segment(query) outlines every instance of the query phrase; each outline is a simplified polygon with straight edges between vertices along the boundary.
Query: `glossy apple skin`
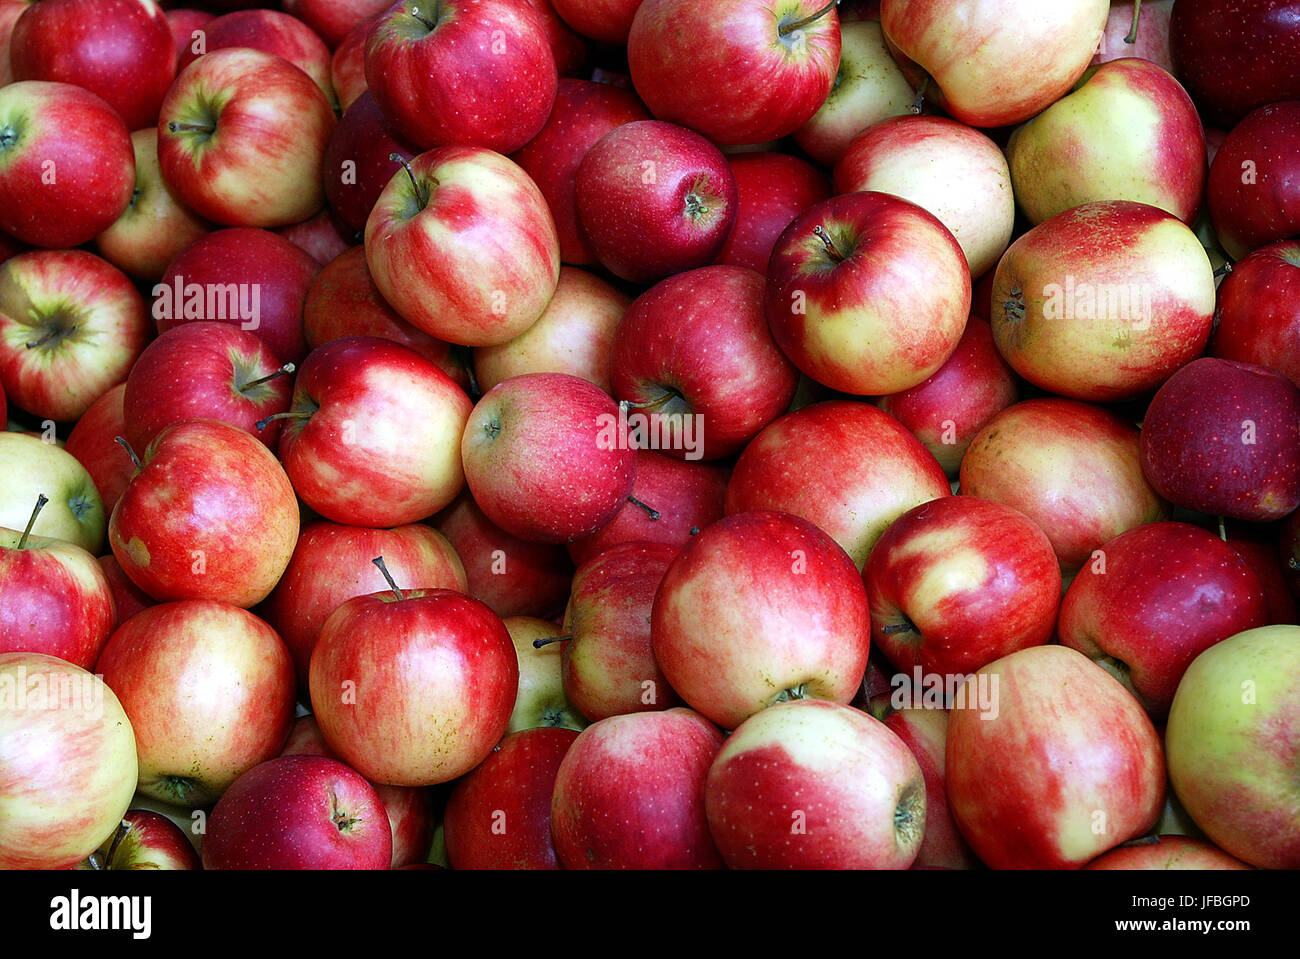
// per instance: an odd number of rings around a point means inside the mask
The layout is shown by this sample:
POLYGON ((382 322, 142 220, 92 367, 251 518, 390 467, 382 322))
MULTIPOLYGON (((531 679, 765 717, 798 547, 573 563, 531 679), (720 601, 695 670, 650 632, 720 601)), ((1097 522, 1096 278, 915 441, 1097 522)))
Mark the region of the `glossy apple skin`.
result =
POLYGON ((921 769, 926 796, 925 829, 912 869, 972 869, 978 867, 978 861, 961 835, 949 808, 944 780, 946 755, 948 712, 943 709, 906 707, 889 712, 882 721, 911 751, 921 769))
POLYGON ((634 93, 608 84, 567 78, 559 81, 555 102, 547 122, 536 136, 514 153, 511 157, 535 182, 545 198, 556 223, 562 262, 577 266, 596 266, 599 260, 578 223, 576 179, 579 166, 589 150, 607 133, 625 123, 651 119, 650 114, 634 93))
POLYGON ((1208 207, 1217 236, 1225 251, 1236 261, 1258 248, 1294 237, 1300 230, 1300 190, 1295 186, 1300 180, 1300 101, 1284 101, 1263 106, 1253 111, 1233 127, 1211 163, 1207 186, 1208 207))
POLYGON ((561 545, 526 541, 506 532, 489 519, 466 490, 449 506, 429 522, 450 542, 463 563, 467 580, 465 592, 486 604, 502 618, 521 615, 550 617, 563 612, 574 567, 561 545))
POLYGON ((391 527, 425 519, 450 503, 465 485, 458 444, 473 405, 457 383, 411 349, 381 338, 351 337, 329 342, 311 353, 298 371, 291 410, 310 414, 306 419, 287 419, 279 446, 280 458, 298 496, 325 519, 358 526, 391 527))
POLYGON ((443 820, 448 858, 453 869, 560 869, 551 832, 551 799, 560 763, 579 734, 577 730, 540 726, 508 735, 483 763, 457 781, 450 794, 443 820))
POLYGON ((303 303, 320 266, 313 258, 290 241, 268 230, 238 227, 213 231, 198 238, 172 259, 154 291, 153 315, 160 334, 184 322, 199 320, 229 322, 247 328, 263 339, 281 362, 301 363, 308 351, 303 329, 303 303), (226 289, 229 284, 240 284, 246 306, 253 306, 253 289, 257 290, 257 315, 247 320, 232 315, 227 301, 213 300, 216 316, 207 312, 210 291, 226 289), (187 291, 193 283, 203 290, 202 307, 196 310, 200 300, 187 291), (181 282, 181 297, 176 296, 176 282, 181 282))
POLYGON ((386 0, 283 0, 281 5, 285 12, 301 20, 314 30, 331 50, 337 48, 350 31, 360 23, 387 10, 391 4, 386 0))
POLYGON ((402 0, 382 14, 369 32, 364 52, 367 85, 397 133, 424 150, 451 143, 482 147, 507 155, 533 138, 545 123, 555 99, 558 75, 544 22, 532 5, 511 0, 452 0, 435 5, 432 15, 418 0, 402 0))
POLYGON ((1258 522, 1280 519, 1300 507, 1300 388, 1280 373, 1262 366, 1203 356, 1180 369, 1158 391, 1148 407, 1141 436, 1141 468, 1153 487, 1171 503, 1201 512, 1258 522))
POLYGON ((558 861, 564 869, 718 869, 723 865, 710 834, 704 806, 704 782, 710 766, 724 740, 721 731, 698 713, 682 707, 668 710, 611 717, 587 727, 569 747, 557 771, 551 806, 551 829, 558 861))
POLYGON ((0 869, 67 869, 88 856, 115 827, 130 804, 137 778, 136 747, 130 721, 110 688, 87 671, 55 657, 36 653, 0 653, 0 675, 13 696, 24 689, 26 702, 0 710, 0 869), (57 709, 39 691, 59 688, 57 683, 67 683, 68 697, 59 696, 57 709))
POLYGON ((885 527, 912 507, 952 493, 949 481, 931 453, 895 419, 870 404, 847 400, 829 400, 781 416, 750 442, 738 459, 728 485, 725 506, 728 515, 754 510, 778 510, 804 517, 834 538, 860 569, 885 527))
POLYGON ((997 265, 1011 238, 1015 212, 1011 173, 1001 149, 983 133, 948 118, 908 114, 887 118, 863 130, 848 143, 834 167, 834 184, 837 195, 867 190, 889 193, 910 201, 933 213, 951 232, 961 246, 972 277, 979 277, 997 265))
POLYGON ((475 406, 462 437, 461 450, 469 490, 487 518, 513 536, 533 542, 562 543, 590 536, 615 516, 632 490, 637 455, 626 435, 614 435, 619 409, 610 397, 589 382, 567 374, 543 373, 520 375, 495 386, 475 406))
POLYGON ((204 869, 389 869, 392 857, 391 827, 374 788, 359 774, 337 760, 316 756, 287 756, 269 760, 241 775, 212 810, 202 850, 204 869))
POLYGON ((1300 13, 1300 5, 1293 0, 1258 0, 1248 3, 1206 0, 1176 5, 1170 16, 1170 43, 1175 71, 1210 123, 1229 129, 1258 106, 1300 97, 1300 35, 1295 28, 1295 19, 1300 13))
POLYGON ((400 588, 446 588, 466 592, 466 580, 463 565, 448 541, 438 531, 419 523, 387 529, 375 529, 318 521, 302 528, 289 565, 258 611, 279 634, 292 655, 301 691, 308 690, 308 668, 321 626, 336 608, 349 599, 388 588, 386 581, 373 559, 380 556, 400 588))
POLYGON ((962 833, 978 857, 991 868, 1075 869, 1126 841, 1146 833, 1159 818, 1165 797, 1164 755, 1159 736, 1137 701, 1115 680, 1075 650, 1049 645, 1021 650, 985 666, 970 682, 998 683, 992 711, 969 703, 950 711, 946 755, 946 781, 950 805, 962 833))
POLYGON ((1134 6, 1133 0, 1117 0, 1111 3, 1106 26, 1098 50, 1093 59, 1093 65, 1134 57, 1151 61, 1168 73, 1176 75, 1171 47, 1170 31, 1173 0, 1148 0, 1142 3, 1135 42, 1129 44, 1125 39, 1132 31, 1134 6))
POLYGON ((1300 626, 1282 625, 1244 631, 1205 650, 1187 669, 1175 695, 1166 730, 1170 783, 1192 819, 1225 852, 1259 868, 1294 869, 1300 866, 1300 830, 1296 818, 1296 731, 1300 726, 1300 694, 1293 679, 1300 664, 1300 626))
POLYGON ((578 221, 598 261, 613 274, 628 281, 648 285, 675 273, 713 263, 736 221, 738 198, 735 178, 725 158, 715 145, 691 129, 659 120, 644 120, 621 124, 592 145, 578 168, 575 184, 578 221))
POLYGON ((926 827, 926 791, 920 765, 902 740, 878 720, 849 706, 812 699, 778 703, 751 717, 731 734, 711 766, 705 786, 705 802, 711 832, 729 869, 907 869, 915 859, 926 827))
POLYGON ((1196 235, 1176 217, 1152 206, 1127 200, 1081 204, 1044 222, 1016 240, 999 262, 993 285, 991 325, 999 351, 1018 374, 1056 395, 1099 403, 1133 399, 1150 393, 1180 368, 1201 354, 1210 338, 1215 308, 1215 283, 1211 263, 1196 235))
POLYGON ((215 599, 248 609, 268 596, 289 562, 299 531, 299 509, 293 489, 280 464, 259 440, 239 428, 211 420, 188 420, 164 429, 141 455, 144 467, 132 480, 115 507, 109 522, 109 546, 131 580, 156 600, 215 599))
POLYGON ((642 0, 550 0, 559 17, 579 34, 607 44, 626 45, 632 22, 642 0))
POLYGON ((988 321, 973 314, 968 320, 957 349, 938 371, 921 384, 898 393, 885 395, 876 400, 876 405, 903 424, 933 455, 950 479, 957 477, 962 459, 973 438, 993 416, 1017 400, 1019 393, 1016 377, 999 353, 988 321))
POLYGON ((405 589, 400 600, 390 591, 354 598, 340 605, 323 624, 311 659, 309 683, 315 715, 329 747, 353 768, 375 782, 403 786, 422 786, 451 781, 479 765, 505 733, 517 694, 518 664, 513 644, 503 622, 483 604, 457 591, 442 589, 405 589))
POLYGON ((93 854, 98 865, 93 867, 86 861, 78 865, 78 869, 101 869, 111 871, 166 870, 188 871, 202 869, 201 859, 185 832, 171 820, 160 813, 146 809, 130 809, 123 815, 121 823, 93 854))
POLYGON ((311 78, 280 56, 249 48, 239 47, 213 51, 195 60, 178 75, 162 105, 158 126, 158 152, 163 178, 194 213, 225 226, 274 227, 296 223, 313 215, 325 204, 321 168, 325 150, 336 121, 331 102, 311 78), (206 98, 219 92, 219 107, 206 98), (197 124, 198 130, 186 129, 187 124, 197 124))
POLYGON ((160 604, 141 611, 113 632, 94 668, 119 697, 135 731, 140 771, 139 791, 151 797, 183 806, 210 806, 243 772, 279 754, 293 720, 295 687, 292 660, 282 640, 266 623, 243 609, 206 599, 160 604))
POLYGON ((367 218, 384 188, 401 167, 389 158, 394 151, 409 160, 421 151, 393 133, 373 96, 366 90, 347 107, 332 134, 324 158, 324 191, 330 206, 344 223, 359 235, 364 232, 367 218))
POLYGON ((1056 555, 1045 533, 1024 514, 1000 503, 965 495, 942 497, 909 510, 889 525, 875 545, 863 570, 872 619, 872 640, 899 670, 910 675, 919 666, 924 673, 967 674, 1017 650, 1046 643, 1051 639, 1061 595, 1061 574, 1056 555))
POLYGON ((1260 580, 1235 548, 1208 531, 1183 523, 1164 522, 1141 525, 1102 545, 1071 582, 1062 601, 1058 625, 1059 643, 1084 653, 1118 678, 1157 722, 1165 718, 1184 670, 1203 650, 1236 633, 1268 624, 1267 605, 1260 580))
POLYGON ((937 371, 956 349, 970 311, 971 277, 961 246, 938 218, 915 204, 890 194, 861 192, 836 197, 808 209, 788 226, 776 243, 767 271, 766 312, 776 344, 805 375, 834 390, 861 395, 892 393, 915 386, 937 371), (816 233, 818 227, 827 233, 835 247, 832 251, 816 233))
POLYGON ((371 27, 385 11, 380 11, 356 24, 334 50, 331 62, 331 80, 339 99, 340 109, 345 110, 368 88, 365 75, 364 57, 366 41, 371 27))
POLYGON ((727 160, 737 184, 738 198, 736 222, 715 263, 746 267, 765 274, 773 247, 781 234, 793 219, 814 204, 822 202, 831 196, 830 183, 823 172, 805 161, 787 154, 764 151, 731 155, 727 160))
POLYGON ((15 22, 10 42, 10 63, 14 79, 63 82, 77 85, 103 98, 120 116, 131 131, 156 123, 161 103, 177 72, 176 61, 170 56, 174 41, 163 10, 156 3, 133 0, 56 0, 34 4, 15 22), (93 31, 85 29, 88 22, 96 25, 93 31))
POLYGON ((144 301, 129 278, 105 260, 84 250, 33 250, 0 263, 0 379, 9 402, 38 417, 63 422, 76 420, 106 391, 124 380, 152 333, 144 301))
POLYGON ((763 305, 765 283, 762 274, 745 267, 715 265, 687 271, 662 280, 632 303, 615 332, 611 361, 613 396, 649 418, 652 429, 663 439, 664 422, 677 424, 666 436, 679 440, 656 449, 676 457, 714 460, 733 454, 787 409, 794 397, 799 373, 778 347, 769 332, 763 305), (684 418, 693 417, 698 425, 690 448, 684 418))
POLYGON ((365 245, 371 276, 382 295, 408 323, 441 340, 468 346, 492 345, 510 340, 537 320, 554 294, 559 274, 559 246, 553 218, 539 189, 518 165, 498 153, 465 144, 434 149, 411 160, 411 176, 399 169, 380 194, 365 225, 365 245))
POLYGON ((43 509, 31 530, 33 535, 60 539, 79 545, 95 556, 103 547, 106 518, 104 506, 90 474, 74 456, 57 446, 34 436, 12 431, 0 431, 0 462, 6 465, 0 473, 0 527, 21 531, 26 527, 38 496, 43 493, 51 500, 43 509))
POLYGON ((660 585, 652 611, 652 641, 655 658, 672 688, 694 709, 726 729, 734 729, 752 714, 802 689, 803 695, 846 703, 856 694, 866 663, 870 641, 870 619, 862 580, 850 557, 824 531, 798 516, 770 511, 753 511, 728 516, 698 534, 670 565, 660 585))
POLYGON ((994 417, 974 439, 961 464, 960 486, 963 493, 995 500, 1019 510, 1041 527, 1051 541, 1065 573, 1078 569, 1099 545, 1136 526, 1168 518, 1169 508, 1144 476, 1139 449, 1139 430, 1118 415, 1095 405, 1059 398, 1040 398, 1015 403, 994 417))
POLYGON ((14 81, 9 52, 13 28, 17 20, 27 9, 29 5, 27 0, 5 0, 0 5, 0 86, 6 86, 14 81))
POLYGON ((815 14, 826 5, 815 0, 763 0, 759 3, 718 0, 706 6, 686 0, 644 0, 636 12, 627 40, 630 71, 636 89, 656 118, 693 127, 716 143, 727 145, 771 142, 792 133, 813 116, 832 88, 840 57, 839 21, 834 9, 797 29, 789 26, 815 14))
POLYGON ((115 625, 116 609, 111 587, 92 554, 78 546, 57 540, 30 537, 20 550, 21 531, 0 530, 0 652, 39 652, 57 657, 90 671, 115 625))
POLYGON ((1271 367, 1300 385, 1300 289, 1300 242, 1284 241, 1259 248, 1235 263, 1232 270, 1219 285, 1216 317, 1217 323, 1209 348, 1209 354, 1222 358, 1271 367))
POLYGON ((1120 847, 1102 855, 1081 868, 1090 870, 1248 870, 1252 867, 1224 852, 1210 842, 1179 835, 1163 835, 1157 837, 1154 843, 1120 847))

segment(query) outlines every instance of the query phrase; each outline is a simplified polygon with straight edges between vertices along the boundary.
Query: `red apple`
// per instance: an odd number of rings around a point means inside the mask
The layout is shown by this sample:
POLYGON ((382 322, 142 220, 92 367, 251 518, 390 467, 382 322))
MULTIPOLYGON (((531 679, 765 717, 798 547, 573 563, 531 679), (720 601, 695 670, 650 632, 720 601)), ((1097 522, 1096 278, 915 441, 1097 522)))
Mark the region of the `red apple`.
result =
POLYGON ((152 870, 197 870, 202 868, 201 859, 185 832, 175 823, 160 813, 145 809, 129 809, 123 816, 119 825, 97 850, 75 868, 114 871, 152 870))
POLYGON ((385 117, 369 91, 365 91, 347 107, 332 134, 324 158, 324 191, 330 206, 344 224, 358 234, 363 232, 369 215, 382 191, 393 177, 397 167, 389 156, 395 152, 409 158, 421 152, 391 132, 385 117))
POLYGON ((1255 110, 1233 127, 1211 163, 1207 187, 1208 208, 1218 239, 1229 256, 1236 260, 1261 247, 1294 237, 1300 230, 1300 144, 1300 101, 1284 101, 1263 106, 1255 110))
POLYGON ((351 30, 362 22, 387 10, 391 4, 388 0, 282 0, 281 5, 285 11, 310 26, 332 50, 338 46, 351 30))
POLYGON ((1300 241, 1284 241, 1259 248, 1236 262, 1218 287, 1216 325, 1209 349, 1211 356, 1271 367, 1300 385, 1300 289, 1300 241))
POLYGON ((643 0, 551 0, 552 6, 565 23, 582 35, 607 44, 626 45, 630 28, 637 10, 643 0))
POLYGON ((755 152, 728 156, 728 163, 736 180, 738 197, 736 223, 717 259, 717 263, 746 267, 765 274, 775 242, 792 220, 806 209, 829 198, 831 194, 830 185, 824 173, 794 156, 771 152, 755 152))

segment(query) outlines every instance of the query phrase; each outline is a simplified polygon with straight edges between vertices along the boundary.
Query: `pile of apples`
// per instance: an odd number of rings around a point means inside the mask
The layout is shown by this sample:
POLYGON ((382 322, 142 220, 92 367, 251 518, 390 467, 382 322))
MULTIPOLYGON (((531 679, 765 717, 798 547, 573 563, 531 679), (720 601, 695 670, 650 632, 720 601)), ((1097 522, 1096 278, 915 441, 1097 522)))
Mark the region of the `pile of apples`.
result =
POLYGON ((1300 868, 1300 0, 433 0, 211 0, 190 8, 139 0, 0 0, 0 805, 0 868, 1300 868))

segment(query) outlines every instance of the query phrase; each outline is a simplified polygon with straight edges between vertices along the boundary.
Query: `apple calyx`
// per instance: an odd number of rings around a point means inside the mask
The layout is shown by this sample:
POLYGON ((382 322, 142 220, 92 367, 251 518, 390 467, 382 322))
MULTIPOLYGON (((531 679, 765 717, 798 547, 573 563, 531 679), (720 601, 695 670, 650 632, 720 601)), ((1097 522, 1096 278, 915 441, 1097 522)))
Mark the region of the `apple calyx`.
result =
POLYGON ((707 223, 725 211, 726 207, 725 201, 718 195, 718 191, 712 189, 707 177, 701 176, 692 183, 683 198, 685 218, 696 224, 707 223))
POLYGON ((662 514, 657 510, 631 495, 627 497, 628 502, 643 510, 652 521, 660 519, 662 514))
POLYGON ((1004 317, 1008 322, 1019 323, 1025 319, 1026 307, 1024 293, 1021 288, 1015 287, 1008 291, 1008 295, 1002 306, 1004 317))
POLYGON ((558 642, 568 641, 573 639, 573 635, 562 635, 558 636, 537 638, 532 641, 532 644, 535 649, 541 649, 548 645, 558 642))
POLYGON ((0 124, 0 152, 7 151, 16 145, 21 138, 20 132, 11 124, 0 124))
POLYGON ((269 374, 247 382, 240 383, 238 373, 236 377, 236 391, 246 396, 253 390, 282 376, 294 374, 296 368, 293 363, 286 363, 278 369, 269 374))
POLYGON ((801 38, 798 31, 822 18, 835 9, 838 4, 839 0, 832 0, 824 7, 812 14, 796 20, 783 19, 778 26, 778 37, 784 41, 791 41, 787 46, 797 46, 801 38))
POLYGON ((895 831, 904 846, 920 842, 923 833, 926 802, 923 789, 919 789, 914 785, 909 785, 900 797, 894 813, 894 823, 895 831))
MULTIPOLYGON (((389 159, 401 165, 407 174, 413 188, 416 202, 416 209, 412 211, 403 211, 405 219, 410 219, 426 208, 430 202, 431 190, 424 186, 418 181, 408 160, 397 152, 391 152, 389 159)), ((439 181, 433 177, 429 178, 435 188, 439 185, 439 181)))
POLYGON ((339 832, 344 833, 351 832, 354 826, 363 820, 358 817, 350 815, 340 808, 339 797, 331 790, 331 818, 339 832))
POLYGON ((1124 42, 1128 44, 1135 44, 1137 39, 1142 0, 1134 0, 1134 10, 1130 32, 1124 37, 1124 42))
POLYGON ((126 439, 121 436, 115 436, 115 441, 125 449, 136 469, 138 471, 143 469, 143 464, 139 457, 126 439))
POLYGON ((192 779, 187 777, 171 775, 167 775, 160 778, 159 787, 168 796, 168 800, 177 805, 192 805, 191 798, 197 789, 197 783, 192 779))
POLYGON ((782 690, 774 699, 773 703, 779 703, 806 699, 810 697, 808 692, 806 683, 801 683, 796 686, 782 690))
POLYGON ((33 510, 18 542, 16 548, 20 550, 25 548, 31 531, 38 516, 41 511, 48 502, 48 498, 44 493, 39 494, 33 510))
POLYGON ((402 601, 406 598, 387 569, 382 556, 372 559, 372 562, 378 567, 398 601, 402 601))
POLYGON ((825 247, 827 254, 832 261, 837 264, 844 261, 845 256, 834 243, 825 227, 819 224, 813 230, 817 238, 821 240, 825 247))

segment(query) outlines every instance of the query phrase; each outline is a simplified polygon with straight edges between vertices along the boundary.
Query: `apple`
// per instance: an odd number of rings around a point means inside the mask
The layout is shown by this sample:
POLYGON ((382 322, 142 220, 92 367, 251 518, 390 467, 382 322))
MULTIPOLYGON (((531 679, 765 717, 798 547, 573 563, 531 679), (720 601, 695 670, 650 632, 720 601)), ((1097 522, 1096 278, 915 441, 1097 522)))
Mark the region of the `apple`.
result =
POLYGON ((165 816, 152 810, 132 808, 125 812, 119 825, 77 869, 120 871, 147 870, 197 870, 202 868, 200 856, 191 843, 186 832, 165 816))
POLYGON ((89 472, 72 454, 54 444, 30 435, 9 431, 0 431, 0 461, 5 467, 0 473, 0 528, 23 530, 27 524, 38 495, 46 495, 50 501, 29 531, 32 535, 71 542, 96 556, 103 544, 107 519, 103 502, 89 472))
POLYGON ((0 652, 0 833, 0 869, 68 869, 87 857, 113 831, 130 804, 137 777, 136 748, 130 722, 114 694, 98 677, 57 657, 38 653, 0 652))
POLYGON ((554 622, 527 616, 513 616, 503 620, 513 642, 518 660, 519 674, 518 690, 507 731, 513 733, 536 727, 561 727, 579 731, 589 725, 589 720, 567 699, 563 677, 563 651, 568 644, 560 634, 562 630, 554 622))
POLYGON ((136 613, 157 603, 130 580, 115 557, 111 553, 95 558, 109 585, 116 611, 114 629, 136 613))
POLYGON ((905 743, 880 721, 850 706, 817 700, 799 700, 775 704, 746 720, 727 740, 710 767, 705 786, 705 800, 710 831, 727 866, 734 869, 907 869, 917 857, 926 829, 926 788, 920 765, 905 743))
POLYGON ((110 513, 136 471, 135 467, 126 451, 116 441, 116 437, 125 435, 124 400, 126 384, 121 383, 102 394, 77 421, 67 436, 63 450, 75 457, 90 475, 106 512, 110 513))
POLYGON ((331 136, 324 158, 324 190, 330 207, 344 224, 357 234, 363 233, 367 219, 377 199, 392 178, 396 168, 389 156, 395 152, 410 158, 420 152, 407 142, 394 135, 377 103, 367 89, 355 99, 343 113, 331 136))
POLYGON ((368 88, 365 75, 365 48, 370 29, 389 7, 386 3, 383 9, 354 25, 334 50, 331 62, 331 81, 339 100, 339 108, 344 111, 368 88))
POLYGON ((318 264, 322 266, 328 263, 348 249, 355 237, 354 233, 337 223, 332 211, 327 208, 320 211, 309 219, 293 224, 276 228, 275 232, 306 252, 318 264))
POLYGON ((15 23, 29 5, 27 0, 4 0, 0 5, 0 87, 12 83, 14 79, 10 59, 9 50, 13 28, 15 23))
POLYGON ((1113 678, 1072 648, 1049 645, 1023 649, 983 667, 959 689, 968 691, 949 715, 946 755, 946 782, 950 806, 962 833, 977 856, 991 868, 1075 869, 1126 841, 1145 834, 1159 818, 1165 797, 1164 755, 1159 736, 1137 701, 1113 678))
POLYGON ((679 706, 669 710, 609 717, 586 728, 570 745, 558 767, 551 803, 551 830, 557 858, 564 869, 718 869, 724 865, 711 838, 705 811, 704 780, 723 741, 722 733, 702 715, 679 706))
POLYGON ((362 22, 387 10, 391 4, 388 0, 283 0, 281 5, 285 12, 302 21, 314 30, 330 49, 336 49, 350 31, 362 22))
POLYGON ((1187 364, 1165 382, 1149 404, 1141 435, 1141 469, 1154 488, 1173 504, 1202 512, 1258 522, 1281 519, 1300 506, 1300 388, 1282 374, 1267 367, 1204 356, 1187 364))
POLYGON ((1294 100, 1268 104, 1256 109, 1233 127, 1211 163, 1207 186, 1208 207, 1218 240, 1229 256, 1238 261, 1255 249, 1294 237, 1300 230, 1300 192, 1295 185, 1300 172, 1297 147, 1300 143, 1300 103, 1294 100))
POLYGON ((1300 387, 1300 310, 1296 306, 1300 292, 1300 241, 1284 241, 1259 248, 1236 262, 1218 287, 1216 326, 1209 347, 1210 355, 1225 359, 1266 366, 1284 374, 1300 387))
POLYGON ((1212 842, 1231 855, 1260 868, 1295 869, 1300 865, 1300 826, 1296 819, 1295 736, 1300 708, 1294 677, 1300 665, 1300 627, 1282 624, 1244 631, 1206 649, 1187 668, 1174 696, 1166 731, 1170 784, 1187 811, 1212 842))
POLYGON ((776 243, 767 272, 766 311, 774 340, 800 371, 823 385, 849 394, 876 395, 901 391, 921 383, 940 368, 957 347, 971 307, 971 274, 959 243, 937 217, 910 201, 886 193, 859 192, 835 197, 808 209, 788 226, 776 243))
POLYGON ((235 781, 212 810, 202 850, 204 869, 388 869, 392 859, 392 835, 390 825, 374 788, 359 774, 337 760, 316 756, 285 756, 262 762, 235 781))
POLYGON ((574 30, 580 34, 606 44, 626 45, 633 19, 643 0, 551 0, 551 4, 560 18, 574 30))
POLYGON ((1102 855, 1081 868, 1088 870, 1246 870, 1253 868, 1229 855, 1210 842, 1179 835, 1161 835, 1155 837, 1153 842, 1136 841, 1132 844, 1125 844, 1102 855))
POLYGON ((822 171, 792 155, 767 151, 728 155, 727 160, 737 184, 737 211, 735 224, 715 263, 745 267, 765 274, 773 247, 781 234, 793 219, 809 207, 831 197, 830 184, 822 171))

